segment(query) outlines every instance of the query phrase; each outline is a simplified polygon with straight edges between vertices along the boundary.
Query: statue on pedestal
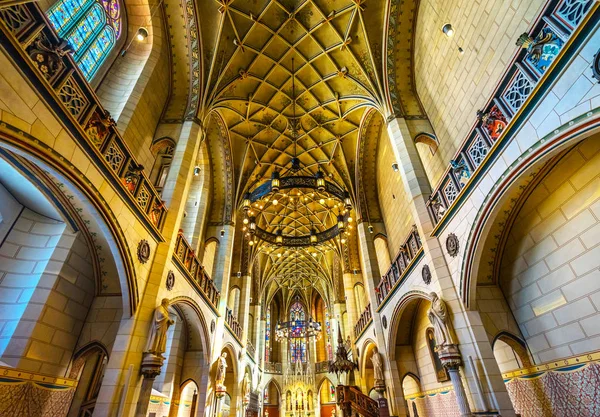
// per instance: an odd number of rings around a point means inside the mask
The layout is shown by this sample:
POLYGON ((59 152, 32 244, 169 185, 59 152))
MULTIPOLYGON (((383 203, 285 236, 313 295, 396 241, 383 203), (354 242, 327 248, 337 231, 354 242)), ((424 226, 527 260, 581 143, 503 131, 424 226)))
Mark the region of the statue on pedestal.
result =
POLYGON ((431 307, 428 313, 429 319, 433 327, 436 343, 436 350, 444 347, 448 345, 456 345, 451 330, 451 321, 449 312, 445 302, 434 292, 430 293, 431 299, 431 307))
POLYGON ((226 360, 227 354, 226 352, 223 352, 219 358, 217 360, 216 383, 217 387, 222 386, 224 386, 224 380, 225 382, 227 364, 226 360))
POLYGON ((383 363, 380 355, 377 348, 375 346, 371 359, 373 365, 375 385, 378 385, 378 383, 384 384, 385 378, 383 368, 383 363))
POLYGON ((174 320, 170 319, 168 310, 169 300, 165 298, 155 310, 149 338, 145 351, 154 355, 159 356, 166 351, 167 333, 168 328, 174 323, 174 320))

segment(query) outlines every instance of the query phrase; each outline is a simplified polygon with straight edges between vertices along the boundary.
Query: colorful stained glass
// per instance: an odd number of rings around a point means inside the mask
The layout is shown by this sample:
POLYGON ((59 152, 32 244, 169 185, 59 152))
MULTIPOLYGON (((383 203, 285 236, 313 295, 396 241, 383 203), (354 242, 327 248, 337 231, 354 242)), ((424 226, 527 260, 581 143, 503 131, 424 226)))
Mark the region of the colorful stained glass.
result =
POLYGON ((111 48, 114 44, 114 33, 110 27, 105 27, 86 52, 81 58, 79 65, 85 76, 88 80, 92 78, 98 68, 106 57, 111 48))
POLYGON ((66 38, 74 50, 73 57, 85 76, 89 80, 93 77, 114 46, 121 32, 121 17, 119 0, 59 0, 48 12, 48 18, 60 37, 66 38))
MULTIPOLYGON (((271 328, 271 310, 270 305, 269 307, 266 314, 266 319, 265 340, 265 362, 269 362, 270 360, 270 350, 271 328)), ((265 395, 268 396, 267 392, 265 395)))
POLYGON ((327 355, 327 359, 329 360, 333 360, 333 356, 331 340, 331 324, 328 310, 327 305, 324 306, 325 314, 326 346, 327 355))
POLYGON ((291 328, 290 351, 291 363, 299 362, 306 362, 307 358, 306 348, 305 327, 306 314, 302 305, 299 301, 295 301, 290 307, 290 321, 293 323, 291 328))
POLYGON ((63 37, 70 27, 77 22, 82 12, 86 10, 95 3, 94 0, 63 0, 56 3, 48 12, 48 18, 60 36, 63 37))
POLYGON ((73 31, 70 32, 67 39, 73 48, 76 56, 81 54, 85 50, 81 47, 90 42, 91 38, 95 36, 106 23, 106 16, 104 10, 99 4, 95 4, 86 14, 83 19, 78 22, 73 31))

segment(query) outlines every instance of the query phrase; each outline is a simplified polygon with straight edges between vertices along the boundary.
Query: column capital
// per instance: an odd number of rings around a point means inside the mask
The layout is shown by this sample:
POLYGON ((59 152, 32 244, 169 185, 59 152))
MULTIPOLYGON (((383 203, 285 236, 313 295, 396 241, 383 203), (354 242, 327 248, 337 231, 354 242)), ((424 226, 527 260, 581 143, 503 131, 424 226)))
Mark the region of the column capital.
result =
POLYGON ((462 364, 462 357, 459 350, 457 345, 451 344, 453 345, 446 345, 437 347, 437 352, 440 360, 443 366, 448 369, 458 369, 462 364))

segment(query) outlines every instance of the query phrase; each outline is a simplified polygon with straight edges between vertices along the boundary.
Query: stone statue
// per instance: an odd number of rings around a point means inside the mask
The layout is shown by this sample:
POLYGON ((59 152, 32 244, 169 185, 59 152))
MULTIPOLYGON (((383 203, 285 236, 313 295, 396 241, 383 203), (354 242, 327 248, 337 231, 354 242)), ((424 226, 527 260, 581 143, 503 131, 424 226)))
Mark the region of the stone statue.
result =
POLYGON ((377 348, 374 348, 374 350, 371 359, 373 365, 374 373, 374 378, 376 382, 379 381, 385 381, 385 379, 383 369, 383 363, 380 355, 377 348))
POLYGON ((447 345, 456 345, 451 332, 451 327, 450 314, 445 302, 441 299, 438 296, 435 292, 430 293, 431 301, 431 307, 428 313, 429 320, 433 326, 436 343, 436 350, 447 345))
POLYGON ((168 327, 174 323, 174 320, 170 319, 168 310, 169 300, 165 298, 155 310, 149 340, 145 352, 151 353, 155 355, 159 356, 166 351, 167 333, 168 327))
POLYGON ((250 392, 251 390, 249 377, 247 372, 244 377, 243 386, 243 392, 244 398, 249 398, 250 392))
POLYGON ((225 381, 227 364, 226 360, 227 354, 226 352, 223 352, 219 358, 217 360, 216 384, 218 386, 223 386, 225 381))

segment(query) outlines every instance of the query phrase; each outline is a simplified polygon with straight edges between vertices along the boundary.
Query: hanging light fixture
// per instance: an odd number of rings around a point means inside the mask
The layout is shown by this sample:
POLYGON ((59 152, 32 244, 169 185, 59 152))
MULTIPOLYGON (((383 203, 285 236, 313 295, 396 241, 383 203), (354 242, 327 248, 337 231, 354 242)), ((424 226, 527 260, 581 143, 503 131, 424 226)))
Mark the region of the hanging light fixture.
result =
POLYGON ((350 211, 352 208, 352 203, 349 192, 348 191, 344 191, 344 203, 346 210, 350 211))
POLYGON ((319 169, 315 175, 316 181, 316 186, 318 190, 318 191, 322 192, 325 191, 325 180, 323 172, 319 169))
POLYGON ((294 58, 292 58, 292 91, 291 104, 294 114, 289 118, 288 129, 291 134, 294 147, 291 163, 285 171, 277 169, 273 170, 269 181, 260 185, 256 188, 245 193, 243 197, 241 207, 249 218, 248 228, 250 233, 255 234, 262 241, 280 246, 295 247, 309 246, 323 243, 335 238, 345 231, 345 224, 352 208, 352 200, 349 192, 335 182, 327 179, 327 174, 318 166, 315 175, 301 175, 302 166, 298 153, 298 140, 302 125, 296 113, 297 99, 295 88, 295 73, 294 58), (252 221, 254 207, 258 210, 263 210, 263 206, 257 206, 264 201, 264 210, 274 217, 285 217, 289 215, 289 211, 298 212, 305 209, 304 216, 316 215, 315 210, 319 214, 323 211, 327 211, 326 220, 319 223, 319 226, 308 229, 309 233, 301 232, 294 222, 284 229, 280 227, 276 232, 263 229, 257 220, 252 221), (310 195, 312 202, 321 202, 321 208, 310 207, 311 203, 310 195))
POLYGON ((345 231, 345 220, 344 216, 340 214, 340 215, 337 216, 337 227, 339 232, 342 233, 345 231))
POLYGON ((251 205, 251 196, 248 192, 244 194, 244 197, 242 203, 242 207, 245 212, 246 212, 250 209, 251 205))
POLYGON ((280 175, 278 171, 273 171, 272 175, 271 176, 271 191, 274 192, 278 192, 280 188, 280 175))

